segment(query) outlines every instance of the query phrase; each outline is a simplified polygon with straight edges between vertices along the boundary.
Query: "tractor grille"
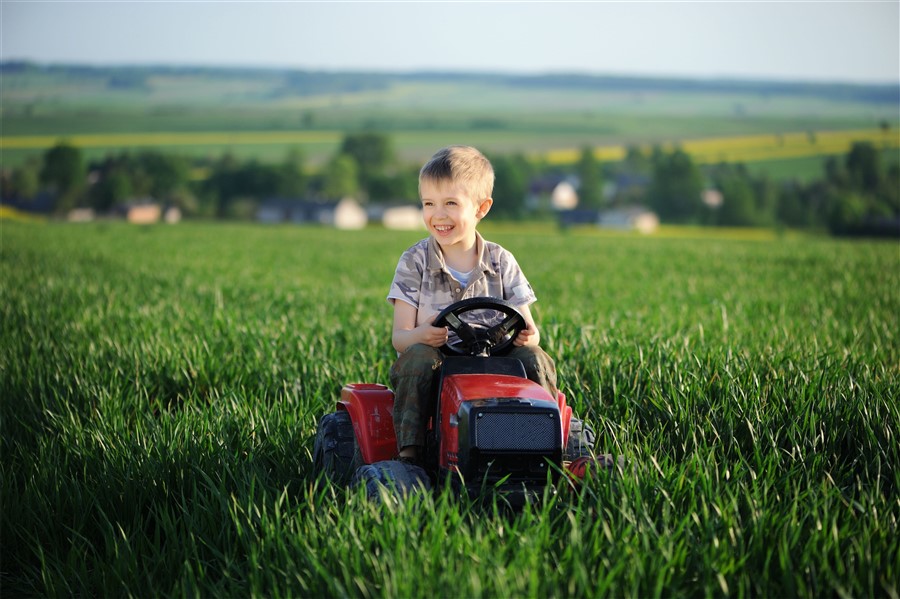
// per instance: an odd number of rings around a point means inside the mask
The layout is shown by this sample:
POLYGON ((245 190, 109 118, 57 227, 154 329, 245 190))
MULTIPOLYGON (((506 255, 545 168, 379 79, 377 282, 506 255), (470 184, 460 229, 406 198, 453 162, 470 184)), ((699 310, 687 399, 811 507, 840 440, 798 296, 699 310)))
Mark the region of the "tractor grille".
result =
POLYGON ((555 413, 551 411, 519 412, 484 411, 476 414, 474 425, 474 442, 477 449, 483 451, 524 451, 547 452, 553 451, 559 445, 560 425, 555 413))

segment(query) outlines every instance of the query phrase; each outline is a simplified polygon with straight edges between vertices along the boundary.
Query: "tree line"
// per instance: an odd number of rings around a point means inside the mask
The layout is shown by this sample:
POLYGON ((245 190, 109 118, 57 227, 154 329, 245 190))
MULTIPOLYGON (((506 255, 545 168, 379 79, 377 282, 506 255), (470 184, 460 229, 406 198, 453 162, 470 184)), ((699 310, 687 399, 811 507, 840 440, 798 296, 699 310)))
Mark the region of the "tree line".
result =
MULTIPOLYGON (((900 234, 900 164, 885 164, 883 153, 870 142, 855 143, 845 155, 826 158, 821 178, 811 182, 776 182, 765 176, 754 175, 741 163, 724 163, 701 167, 683 150, 629 148, 623 161, 601 164, 591 147, 582 148, 579 159, 571 165, 552 166, 519 154, 489 155, 496 172, 494 215, 507 218, 548 217, 553 211, 545 190, 535 189, 535 180, 574 181, 581 209, 598 210, 643 205, 656 212, 662 222, 724 226, 784 227, 827 230, 835 234, 900 234)), ((180 208, 185 215, 221 218, 251 218, 259 202, 273 197, 333 201, 346 197, 373 203, 416 202, 418 165, 401 163, 389 136, 379 133, 346 134, 335 154, 320 168, 311 169, 298 149, 288 151, 280 163, 241 160, 227 153, 214 160, 198 160, 154 151, 122 152, 87 162, 80 149, 62 141, 39 157, 0 174, 0 191, 5 202, 27 209, 37 197, 52 198, 52 208, 59 213, 83 206, 105 214, 122 204, 147 199, 180 208)))

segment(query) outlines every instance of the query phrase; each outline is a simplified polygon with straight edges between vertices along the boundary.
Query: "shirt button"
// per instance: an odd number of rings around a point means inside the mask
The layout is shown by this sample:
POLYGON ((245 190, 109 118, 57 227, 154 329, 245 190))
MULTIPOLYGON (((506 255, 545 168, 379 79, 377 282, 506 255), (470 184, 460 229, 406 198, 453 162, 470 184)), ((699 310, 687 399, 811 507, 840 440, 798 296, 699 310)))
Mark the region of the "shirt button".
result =
POLYGON ((459 293, 461 291, 460 288, 456 288, 455 291, 457 293, 459 293))

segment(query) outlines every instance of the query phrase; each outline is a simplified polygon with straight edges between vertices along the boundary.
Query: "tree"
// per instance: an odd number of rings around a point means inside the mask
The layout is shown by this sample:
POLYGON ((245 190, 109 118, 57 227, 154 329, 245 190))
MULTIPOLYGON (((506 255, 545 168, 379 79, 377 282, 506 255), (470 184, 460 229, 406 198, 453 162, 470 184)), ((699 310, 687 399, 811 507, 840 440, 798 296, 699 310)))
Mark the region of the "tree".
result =
POLYGON ((265 196, 275 195, 279 188, 280 178, 278 166, 261 163, 254 159, 241 165, 233 175, 233 188, 231 192, 232 197, 237 196, 258 199, 265 196))
MULTIPOLYGON (((778 205, 778 190, 766 177, 754 178, 743 164, 722 163, 713 168, 709 173, 713 186, 722 193, 723 203, 712 216, 714 224, 729 226, 769 226, 775 223, 775 212, 778 205)), ((795 217, 791 212, 787 211, 789 217, 795 217)))
POLYGON ((848 175, 845 168, 837 158, 833 156, 827 158, 824 165, 825 177, 825 182, 830 185, 836 187, 845 187, 848 183, 848 175))
POLYGON ((369 185, 376 176, 388 174, 393 174, 396 158, 390 138, 382 133, 362 133, 358 134, 350 134, 345 137, 338 153, 352 157, 356 164, 358 180, 361 187, 368 190, 369 185))
POLYGON ((338 154, 326 166, 323 172, 322 191, 325 196, 334 200, 356 195, 359 190, 359 169, 355 159, 347 154, 338 154))
POLYGON ((651 161, 638 146, 629 146, 626 151, 626 156, 622 162, 622 166, 626 172, 642 175, 651 175, 653 166, 651 161))
POLYGON ((509 156, 497 156, 489 158, 492 164, 495 175, 495 182, 492 194, 494 201, 492 211, 498 216, 515 218, 523 216, 528 188, 528 181, 530 174, 530 165, 522 155, 509 156))
POLYGON ((778 222, 788 227, 810 227, 810 216, 806 206, 806 187, 796 181, 791 181, 783 185, 778 196, 777 210, 776 215, 778 222))
POLYGON ((829 228, 833 234, 842 234, 851 233, 862 225, 866 217, 870 212, 870 203, 866 197, 857 192, 846 190, 837 193, 831 196, 827 215, 829 228))
POLYGON ((27 200, 34 198, 38 193, 40 189, 40 166, 38 162, 34 160, 28 160, 25 164, 13 169, 8 179, 3 177, 3 189, 2 196, 5 198, 13 198, 27 200))
POLYGON ((126 170, 120 166, 115 166, 103 174, 91 190, 90 195, 92 207, 99 212, 107 212, 117 204, 124 202, 131 198, 133 193, 131 178, 126 170))
POLYGON ((679 148, 668 154, 656 147, 652 155, 653 177, 648 193, 648 200, 659 216, 661 220, 672 222, 687 222, 697 219, 702 213, 703 206, 701 196, 703 181, 700 173, 688 154, 679 148))
POLYGON ((393 174, 376 174, 368 183, 368 195, 370 200, 378 202, 391 201, 414 201, 418 198, 417 185, 417 179, 418 167, 413 172, 403 171, 393 174))
POLYGON ((900 164, 895 163, 889 167, 882 183, 880 195, 893 214, 900 215, 900 164))
POLYGON ((70 208, 74 205, 78 194, 82 189, 85 178, 85 170, 81 151, 76 147, 62 141, 43 154, 43 166, 40 172, 40 181, 47 185, 61 197, 57 207, 63 210, 70 208))
POLYGON ((900 216, 900 165, 892 165, 885 173, 882 169, 882 154, 871 142, 857 142, 852 145, 841 164, 831 159, 826 165, 826 176, 830 185, 825 212, 829 229, 835 234, 872 235, 898 235, 897 220, 900 216))
POLYGON ((578 190, 579 204, 583 207, 599 208, 603 204, 602 181, 602 171, 600 163, 595 156, 593 148, 586 146, 582 148, 579 161, 576 166, 576 172, 580 181, 580 185, 578 190))
POLYGON ((286 155, 284 160, 281 164, 280 171, 280 179, 278 187, 278 194, 287 197, 301 197, 307 193, 308 178, 305 172, 304 161, 304 156, 302 152, 299 148, 291 148, 286 155))
POLYGON ((240 198, 252 204, 254 200, 278 194, 281 177, 280 166, 261 163, 255 160, 243 163, 238 162, 233 156, 227 154, 214 165, 212 173, 203 186, 203 191, 215 203, 217 215, 222 216, 230 214, 230 204, 240 198))
POLYGON ((635 146, 629 146, 626 151, 626 155, 622 161, 612 165, 613 174, 616 182, 615 195, 610 202, 620 206, 641 205, 646 203, 647 185, 651 179, 652 171, 652 164, 649 156, 635 146))
POLYGON ((157 152, 145 152, 138 155, 135 166, 135 170, 144 174, 148 182, 147 191, 151 197, 160 200, 168 200, 187 186, 190 176, 190 166, 186 159, 179 156, 164 154, 157 152))
POLYGON ((91 205, 98 211, 107 211, 116 205, 132 199, 150 197, 163 202, 176 205, 185 210, 196 210, 196 202, 190 187, 190 165, 186 159, 179 156, 147 151, 136 155, 127 153, 107 157, 102 162, 90 164, 91 173, 98 178, 90 189, 89 196, 91 205))
POLYGON ((779 189, 768 177, 764 176, 752 181, 753 191, 755 196, 756 206, 756 215, 755 219, 757 226, 767 226, 774 225, 777 220, 776 216, 779 200, 779 189))
POLYGON ((852 186, 867 192, 874 192, 878 190, 882 177, 881 172, 880 155, 874 145, 869 142, 854 142, 845 159, 845 164, 852 186))
POLYGON ((751 226, 756 224, 757 213, 754 191, 750 181, 745 172, 740 171, 729 164, 718 165, 712 176, 714 186, 722 193, 722 205, 718 208, 717 217, 717 224, 727 226, 751 226))

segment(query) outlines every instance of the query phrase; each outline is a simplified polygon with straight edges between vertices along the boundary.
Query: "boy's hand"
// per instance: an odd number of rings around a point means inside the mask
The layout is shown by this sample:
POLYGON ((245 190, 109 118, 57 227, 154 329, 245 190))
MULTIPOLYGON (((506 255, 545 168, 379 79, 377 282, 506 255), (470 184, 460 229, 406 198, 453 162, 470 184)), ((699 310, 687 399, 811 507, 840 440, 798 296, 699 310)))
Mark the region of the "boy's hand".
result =
POLYGON ((537 330, 533 325, 529 323, 526 328, 522 330, 516 338, 513 343, 516 347, 535 345, 539 344, 540 337, 537 330))
POLYGON ((432 323, 438 314, 432 316, 431 321, 415 326, 417 312, 415 307, 403 301, 396 301, 395 306, 394 326, 392 333, 392 344, 397 351, 402 353, 413 344, 425 344, 432 347, 440 348, 448 341, 448 329, 444 327, 434 327, 432 323))
POLYGON ((423 324, 416 328, 415 331, 421 343, 437 348, 439 348, 446 344, 448 337, 448 327, 436 327, 429 323, 423 324))

